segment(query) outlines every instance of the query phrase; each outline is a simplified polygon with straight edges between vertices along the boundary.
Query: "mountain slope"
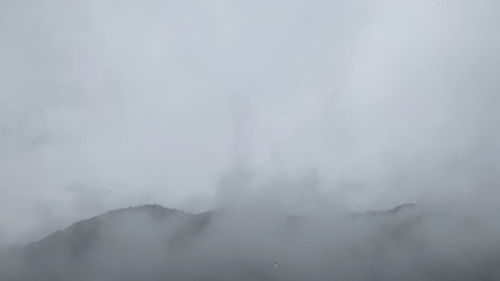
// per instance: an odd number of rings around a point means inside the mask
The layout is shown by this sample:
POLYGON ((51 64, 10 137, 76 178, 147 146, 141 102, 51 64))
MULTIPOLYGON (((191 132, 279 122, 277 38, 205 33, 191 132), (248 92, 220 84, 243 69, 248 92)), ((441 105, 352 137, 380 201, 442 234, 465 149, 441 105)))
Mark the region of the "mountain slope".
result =
POLYGON ((498 248, 483 249, 481 243, 460 240, 468 235, 469 228, 460 224, 464 233, 454 233, 456 225, 445 225, 449 218, 423 212, 414 205, 402 205, 386 211, 366 213, 343 217, 326 215, 321 217, 308 217, 286 216, 261 212, 228 210, 198 214, 191 214, 155 205, 147 205, 119 210, 78 222, 41 240, 11 251, 0 258, 0 280, 50 281, 81 280, 292 280, 500 280, 498 248))

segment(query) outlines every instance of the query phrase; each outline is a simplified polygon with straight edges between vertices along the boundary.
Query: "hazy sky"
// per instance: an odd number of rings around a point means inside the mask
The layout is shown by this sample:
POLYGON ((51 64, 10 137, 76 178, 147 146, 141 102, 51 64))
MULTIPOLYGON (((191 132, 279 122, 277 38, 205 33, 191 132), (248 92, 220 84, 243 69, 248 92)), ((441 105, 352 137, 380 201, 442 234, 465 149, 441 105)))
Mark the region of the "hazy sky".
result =
POLYGON ((500 3, 494 0, 334 1, 227 1, 127 1, 119 0, 63 1, 0 0, 0 246, 32 239, 75 220, 115 208, 152 202, 195 212, 252 198, 307 209, 326 201, 353 210, 382 208, 405 202, 426 199, 484 196, 498 189, 499 148, 500 62, 500 3))

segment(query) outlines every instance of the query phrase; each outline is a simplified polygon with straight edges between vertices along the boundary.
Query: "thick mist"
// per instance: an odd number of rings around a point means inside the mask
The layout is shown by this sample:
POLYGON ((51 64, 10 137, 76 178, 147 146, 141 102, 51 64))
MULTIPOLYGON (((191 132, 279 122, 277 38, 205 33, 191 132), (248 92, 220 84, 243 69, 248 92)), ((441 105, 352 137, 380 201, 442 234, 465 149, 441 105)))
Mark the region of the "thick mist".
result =
MULTIPOLYGON (((0 1, 0 247, 29 243, 79 220, 117 208, 153 202, 191 212, 240 207, 247 213, 275 213, 323 218, 360 211, 386 209, 407 201, 453 213, 457 223, 447 229, 424 227, 439 232, 428 241, 443 242, 464 217, 480 221, 483 236, 490 237, 497 233, 495 198, 499 195, 499 107, 500 40, 497 34, 500 21, 495 12, 500 8, 496 1, 274 1, 81 1, 0 1)), ((358 230, 341 232, 333 225, 310 227, 294 243, 279 245, 277 235, 267 235, 269 222, 251 227, 239 219, 213 238, 217 239, 243 227, 239 235, 251 234, 255 239, 248 249, 231 240, 226 251, 266 250, 284 255, 296 272, 313 272, 322 262, 302 256, 293 260, 297 253, 310 251, 318 260, 327 257, 316 253, 330 240, 329 233, 355 240, 331 246, 356 245, 365 238, 349 237, 358 230)), ((209 254, 221 241, 208 241, 186 255, 209 254)), ((225 264, 232 255, 228 254, 212 262, 225 264)), ((374 231, 358 231, 369 237, 374 231)), ((472 245, 476 241, 458 238, 472 245)))

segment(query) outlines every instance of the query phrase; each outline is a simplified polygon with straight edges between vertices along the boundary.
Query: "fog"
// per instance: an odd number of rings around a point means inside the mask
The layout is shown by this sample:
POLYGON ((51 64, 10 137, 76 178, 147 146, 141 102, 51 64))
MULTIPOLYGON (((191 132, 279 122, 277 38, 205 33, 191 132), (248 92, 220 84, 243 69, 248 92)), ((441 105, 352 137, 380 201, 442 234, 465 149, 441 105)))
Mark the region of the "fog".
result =
MULTIPOLYGON (((105 1, 2 1, 0 10, 0 247, 26 244, 74 222, 118 208, 153 203, 194 213, 216 209, 244 210, 235 220, 226 220, 184 254, 197 256, 188 260, 199 266, 206 263, 214 249, 239 252, 234 256, 262 261, 262 252, 277 253, 296 270, 287 272, 300 280, 330 276, 321 262, 307 257, 307 252, 320 260, 328 256, 316 253, 331 241, 328 235, 347 238, 329 246, 338 248, 332 260, 342 260, 350 245, 370 245, 377 234, 370 222, 362 231, 341 221, 335 228, 335 217, 356 212, 387 209, 409 201, 451 215, 449 227, 430 223, 414 235, 422 237, 439 256, 447 252, 439 247, 450 234, 457 234, 456 242, 471 249, 467 254, 487 247, 498 232, 496 199, 499 195, 499 130, 500 49, 498 1, 360 1, 105 1), (271 222, 260 222, 252 227, 245 222, 268 217, 262 214, 298 215, 329 221, 305 227, 295 241, 279 241, 271 222), (469 239, 461 219, 479 221, 477 240, 469 239), (244 247, 234 238, 224 242, 234 246, 220 249, 222 236, 240 237, 251 234, 251 241, 244 247)), ((225 264, 232 256, 227 252, 211 262, 225 264)), ((380 262, 404 261, 392 255, 380 262)), ((350 258, 341 261, 347 275, 350 258)), ((364 280, 362 275, 351 280, 364 280)))

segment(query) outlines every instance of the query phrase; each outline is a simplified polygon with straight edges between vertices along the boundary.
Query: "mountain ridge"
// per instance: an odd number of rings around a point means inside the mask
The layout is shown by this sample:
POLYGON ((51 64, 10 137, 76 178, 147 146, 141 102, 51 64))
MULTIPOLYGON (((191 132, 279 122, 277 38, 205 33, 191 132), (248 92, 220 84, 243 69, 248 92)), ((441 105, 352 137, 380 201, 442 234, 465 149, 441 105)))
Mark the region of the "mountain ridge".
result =
POLYGON ((273 215, 262 212, 235 212, 230 209, 211 211, 200 213, 190 213, 153 204, 117 209, 75 223, 27 245, 14 250, 7 256, 0 256, 0 280, 39 281, 80 281, 177 280, 181 281, 214 280, 288 280, 329 280, 337 278, 350 281, 373 280, 395 281, 400 280, 498 280, 500 273, 495 270, 500 263, 500 251, 495 248, 483 253, 466 251, 466 247, 457 248, 458 254, 449 253, 446 249, 436 252, 434 242, 445 243, 451 238, 427 237, 429 229, 442 231, 441 224, 446 222, 432 215, 413 203, 407 203, 385 210, 352 214, 342 218, 326 215, 321 219, 302 216, 273 215))

